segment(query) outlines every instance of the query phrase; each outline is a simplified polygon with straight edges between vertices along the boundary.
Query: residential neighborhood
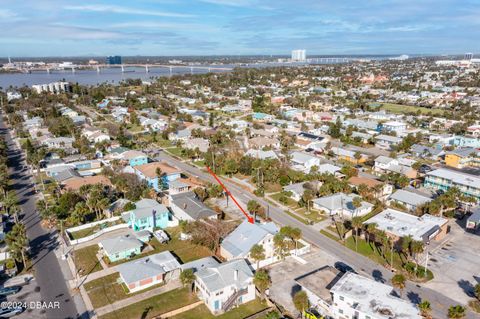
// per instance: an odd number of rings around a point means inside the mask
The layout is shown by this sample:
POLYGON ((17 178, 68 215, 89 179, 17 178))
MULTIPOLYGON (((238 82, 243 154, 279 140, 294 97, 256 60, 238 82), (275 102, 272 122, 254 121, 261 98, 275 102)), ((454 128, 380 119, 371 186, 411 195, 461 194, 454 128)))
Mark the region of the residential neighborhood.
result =
MULTIPOLYGON (((25 290, 38 284, 42 298, 59 299, 60 293, 70 296, 71 311, 83 309, 77 318, 335 318, 478 318, 480 310, 480 211, 479 64, 473 61, 465 66, 437 64, 434 59, 420 58, 404 60, 376 60, 298 67, 237 68, 229 72, 185 74, 157 78, 147 83, 134 80, 98 86, 74 85, 65 92, 38 91, 26 86, 6 93, 1 111, 0 168, 2 175, 0 198, 2 217, 1 274, 4 282, 29 274, 36 277, 34 283, 25 283, 25 290), (37 245, 38 234, 48 238, 48 244, 37 245)), ((29 318, 28 308, 22 310, 18 317, 29 318)), ((57 318, 58 313, 48 312, 47 318, 57 318)), ((43 317, 32 310, 32 318, 43 317)))

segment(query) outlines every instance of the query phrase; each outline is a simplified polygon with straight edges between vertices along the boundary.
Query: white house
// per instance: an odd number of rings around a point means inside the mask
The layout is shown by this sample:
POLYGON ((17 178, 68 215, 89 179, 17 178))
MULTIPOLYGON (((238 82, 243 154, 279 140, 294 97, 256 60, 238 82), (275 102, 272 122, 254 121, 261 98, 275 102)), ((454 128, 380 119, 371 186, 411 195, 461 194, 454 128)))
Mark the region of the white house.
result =
POLYGON ((312 167, 315 166, 319 167, 320 165, 320 158, 303 152, 295 152, 297 151, 290 153, 291 157, 291 161, 290 159, 292 169, 293 169, 307 173, 309 173, 312 167))
POLYGON ((238 305, 246 303, 255 299, 255 286, 253 283, 253 274, 245 259, 235 259, 218 265, 200 269, 196 272, 195 287, 200 299, 204 301, 208 309, 214 314, 218 314, 223 313, 238 305))
POLYGON ((353 199, 360 196, 353 194, 347 195, 343 193, 337 193, 332 195, 326 196, 319 198, 313 200, 313 208, 327 212, 330 215, 337 215, 341 214, 350 219, 354 217, 360 216, 364 216, 372 211, 374 205, 365 201, 361 201, 359 207, 355 207, 353 204, 353 199))

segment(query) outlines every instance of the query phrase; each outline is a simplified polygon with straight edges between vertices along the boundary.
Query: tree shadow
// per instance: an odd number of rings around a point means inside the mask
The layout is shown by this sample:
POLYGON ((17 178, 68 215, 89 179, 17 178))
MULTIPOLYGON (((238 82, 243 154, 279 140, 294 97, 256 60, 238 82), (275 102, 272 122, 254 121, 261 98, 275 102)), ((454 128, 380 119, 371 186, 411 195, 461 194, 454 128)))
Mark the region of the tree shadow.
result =
POLYGON ((470 297, 474 297, 474 286, 470 281, 463 279, 462 279, 457 282, 460 288, 462 288, 462 289, 466 295, 470 297))
POLYGON ((380 270, 376 269, 372 271, 372 276, 376 282, 385 283, 386 281, 384 277, 383 278, 383 274, 380 270))
POLYGON ((410 301, 411 303, 415 304, 419 304, 421 302, 421 298, 420 298, 419 294, 412 291, 411 291, 407 293, 407 297, 410 301))

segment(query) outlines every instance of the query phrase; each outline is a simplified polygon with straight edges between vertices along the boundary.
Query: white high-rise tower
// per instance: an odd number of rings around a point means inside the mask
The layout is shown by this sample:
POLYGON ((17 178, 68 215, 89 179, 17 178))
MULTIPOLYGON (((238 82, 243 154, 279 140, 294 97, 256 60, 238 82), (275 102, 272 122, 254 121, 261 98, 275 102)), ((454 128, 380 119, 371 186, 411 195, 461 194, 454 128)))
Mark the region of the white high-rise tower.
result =
POLYGON ((303 50, 292 50, 291 55, 291 60, 294 61, 299 62, 306 61, 306 50, 302 49, 303 50))

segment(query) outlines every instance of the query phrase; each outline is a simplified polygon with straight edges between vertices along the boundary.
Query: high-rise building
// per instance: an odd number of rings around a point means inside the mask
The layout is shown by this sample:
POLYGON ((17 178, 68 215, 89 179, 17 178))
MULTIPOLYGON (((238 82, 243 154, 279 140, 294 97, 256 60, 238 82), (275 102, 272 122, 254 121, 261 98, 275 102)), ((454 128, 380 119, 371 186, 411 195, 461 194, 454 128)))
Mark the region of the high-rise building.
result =
POLYGON ((120 56, 108 56, 106 59, 106 64, 114 65, 118 65, 122 64, 122 57, 120 56))
POLYGON ((471 60, 473 57, 473 53, 465 53, 464 58, 466 60, 471 60))
POLYGON ((294 61, 305 61, 306 59, 306 50, 302 50, 304 49, 300 50, 292 50, 291 55, 291 60, 294 61))

